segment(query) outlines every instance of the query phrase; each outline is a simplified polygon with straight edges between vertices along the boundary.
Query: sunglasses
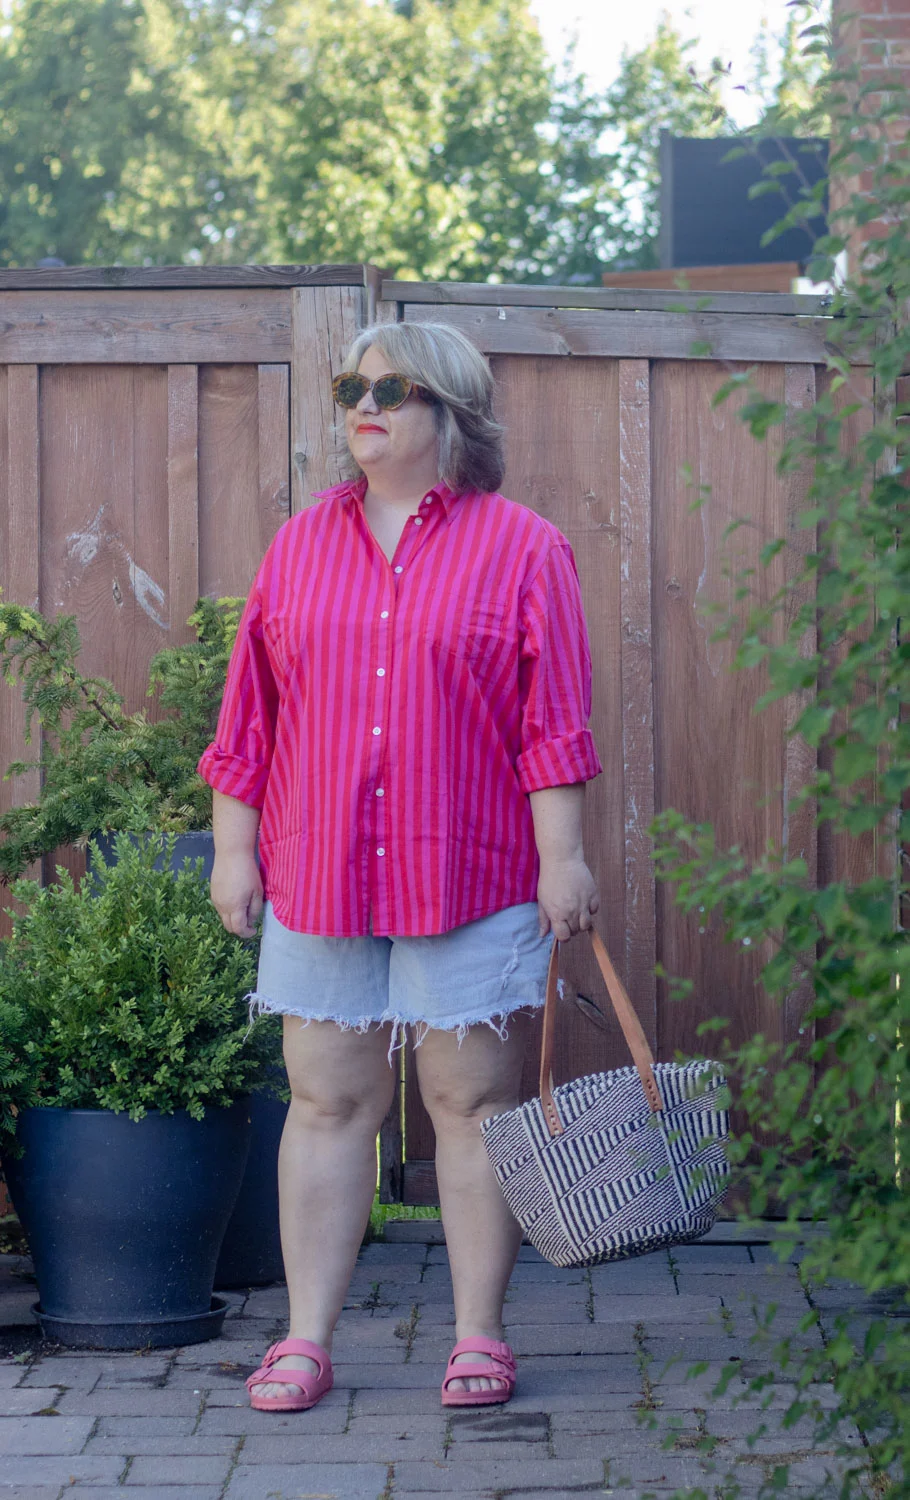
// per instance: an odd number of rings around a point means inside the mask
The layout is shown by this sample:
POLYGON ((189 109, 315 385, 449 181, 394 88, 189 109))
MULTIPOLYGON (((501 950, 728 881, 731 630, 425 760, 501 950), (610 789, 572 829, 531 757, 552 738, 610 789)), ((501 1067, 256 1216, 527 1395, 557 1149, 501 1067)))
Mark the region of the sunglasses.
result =
POLYGON ((357 372, 344 372, 333 379, 332 390, 335 403, 346 409, 354 409, 368 392, 372 392, 377 405, 384 410, 395 410, 404 403, 412 391, 423 401, 432 404, 436 399, 432 392, 405 376, 395 373, 389 373, 372 382, 357 372))

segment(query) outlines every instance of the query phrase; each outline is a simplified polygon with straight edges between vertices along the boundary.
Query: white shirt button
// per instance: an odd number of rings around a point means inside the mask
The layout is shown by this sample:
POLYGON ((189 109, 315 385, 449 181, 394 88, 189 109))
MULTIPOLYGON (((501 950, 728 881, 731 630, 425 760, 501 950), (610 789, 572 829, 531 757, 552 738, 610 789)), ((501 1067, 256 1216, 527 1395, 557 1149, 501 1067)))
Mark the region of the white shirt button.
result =
POLYGON ((381 732, 381 727, 377 726, 372 729, 373 735, 379 735, 381 732))
POLYGON ((385 675, 385 669, 379 668, 381 669, 377 669, 377 673, 376 675, 381 677, 385 675))
POLYGON ((417 515, 414 519, 414 524, 419 526, 423 524, 423 518, 417 515))
POLYGON ((381 612, 380 619, 387 619, 389 616, 389 610, 385 610, 381 612))
POLYGON ((382 846, 377 849, 377 855, 382 856, 385 854, 385 850, 382 846))
POLYGON ((375 794, 378 798, 384 796, 384 788, 377 788, 375 794))
POLYGON ((400 574, 403 570, 403 565, 397 565, 394 569, 395 574, 400 574))

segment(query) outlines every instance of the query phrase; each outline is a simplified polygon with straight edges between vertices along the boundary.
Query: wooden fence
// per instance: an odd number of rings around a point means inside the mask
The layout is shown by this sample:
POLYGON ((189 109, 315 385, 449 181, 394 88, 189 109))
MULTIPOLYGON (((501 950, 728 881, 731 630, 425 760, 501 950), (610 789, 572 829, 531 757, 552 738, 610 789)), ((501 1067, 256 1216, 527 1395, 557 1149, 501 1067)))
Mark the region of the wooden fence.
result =
MULTIPOLYGON (((815 824, 811 806, 785 821, 784 807, 813 769, 815 751, 785 733, 803 705, 791 699, 751 714, 767 684, 763 671, 729 674, 733 644, 709 642, 712 624, 697 613, 704 601, 733 602, 735 584, 723 566, 754 567, 753 587, 765 599, 796 572, 816 533, 796 528, 807 476, 775 472, 781 432, 758 444, 735 415, 736 399, 712 410, 709 398, 729 371, 753 366, 761 389, 796 412, 825 389, 824 353, 833 329, 824 298, 772 293, 689 294, 653 290, 427 285, 382 280, 371 266, 0 272, 0 583, 7 598, 77 615, 84 642, 83 669, 113 678, 132 709, 143 703, 149 658, 162 645, 187 638, 185 622, 198 595, 244 594, 274 530, 338 475, 331 440, 330 378, 357 328, 371 320, 443 321, 464 330, 492 359, 508 438, 505 493, 555 522, 573 545, 581 577, 595 666, 593 729, 605 769, 586 794, 586 850, 602 894, 600 928, 659 1058, 697 1047, 698 1021, 718 1013, 732 1018, 731 1034, 799 1037, 807 996, 798 993, 780 1010, 756 981, 769 952, 731 947, 711 921, 675 908, 670 888, 655 884, 646 825, 665 806, 714 824, 719 843, 758 857, 770 839, 790 856, 803 855, 813 881, 858 880, 894 869, 895 841, 879 833, 842 843, 815 824), (656 965, 695 982, 690 1000, 673 1003, 656 965), (762 546, 779 535, 790 543, 766 570, 758 562, 762 546), (707 504, 689 512, 699 485, 712 486, 707 504), (694 340, 710 341, 711 357, 689 353, 694 340), (724 529, 740 517, 747 522, 724 544, 724 529)), ((388 1201, 435 1202, 432 1132, 405 1056, 404 1111, 393 1110, 383 1132, 383 1195, 388 1201)), ((556 1073, 563 1078, 626 1060, 617 1027, 594 1029, 572 1004, 565 1007, 556 1073)), ((589 948, 580 937, 566 951, 567 993, 606 1001, 589 948)), ((0 723, 0 762, 22 754, 22 715, 15 693, 7 691, 0 723)))

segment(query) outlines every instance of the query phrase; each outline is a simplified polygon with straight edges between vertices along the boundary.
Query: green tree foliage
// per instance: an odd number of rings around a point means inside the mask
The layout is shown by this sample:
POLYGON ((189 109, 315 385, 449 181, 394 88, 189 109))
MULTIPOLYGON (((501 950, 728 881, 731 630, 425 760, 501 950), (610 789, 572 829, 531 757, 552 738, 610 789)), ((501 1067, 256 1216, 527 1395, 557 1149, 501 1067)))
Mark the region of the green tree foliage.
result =
MULTIPOLYGON (((843 177, 845 202, 832 215, 831 232, 816 237, 809 275, 835 285, 826 359, 830 382, 814 406, 789 410, 745 369, 728 375, 712 399, 716 407, 738 394, 738 416, 759 443, 781 427, 778 473, 806 476, 806 506, 795 524, 817 529, 817 543, 806 553, 791 535, 770 539, 760 562, 786 581, 776 590, 757 587, 753 571, 726 564, 735 587, 736 607, 704 606, 718 621, 710 639, 736 641, 733 671, 762 670, 768 684, 756 711, 789 697, 800 712, 788 732, 817 750, 817 766, 785 809, 785 823, 807 804, 841 849, 841 868, 867 871, 871 831, 893 869, 816 885, 803 858, 770 842, 758 858, 717 846, 712 825, 691 824, 670 808, 652 822, 656 872, 684 911, 703 913, 733 943, 772 954, 759 975, 766 994, 802 1011, 802 1033, 782 1045, 760 1035, 726 1051, 727 1068, 746 1126, 735 1145, 754 1217, 782 1207, 781 1254, 802 1238, 801 1219, 825 1224, 807 1245, 799 1268, 812 1304, 804 1332, 828 1309, 820 1338, 779 1340, 770 1357, 757 1354, 747 1384, 758 1398, 777 1381, 793 1394, 784 1421, 806 1418, 818 1441, 838 1452, 837 1418, 847 1416, 859 1426, 866 1447, 843 1452, 844 1481, 817 1493, 910 1496, 910 1320, 910 1092, 906 1054, 910 1029, 910 946, 900 910, 910 891, 903 851, 910 829, 906 807, 910 773, 910 656, 905 629, 910 610, 910 534, 907 529, 910 403, 898 404, 896 378, 910 367, 910 156, 893 144, 910 109, 910 90, 860 81, 855 67, 838 64, 820 85, 815 122, 832 121, 831 169, 843 177), (876 230, 858 266, 839 284, 837 260, 858 228, 876 220, 876 230), (866 843, 851 859, 852 840, 866 843)), ((810 188, 785 176, 787 209, 768 235, 818 219, 823 183, 810 188)), ((811 56, 830 53, 829 33, 821 22, 802 31, 802 43, 811 56)), ((785 1472, 760 1493, 787 1491, 785 1472)), ((666 976, 681 995, 692 982, 681 976, 666 976)), ((711 502, 702 486, 692 510, 711 502)), ((721 1016, 703 1029, 723 1032, 721 1016)), ((732 1364, 717 1393, 739 1370, 732 1364)))
POLYGON ((173 65, 157 66, 149 46, 149 19, 139 0, 17 0, 0 35, 0 264, 27 264, 51 254, 71 263, 93 259, 105 241, 104 227, 107 210, 133 160, 144 155, 153 141, 157 150, 179 155, 183 149, 173 65))
POLYGON ((687 57, 691 47, 664 17, 648 47, 624 57, 617 81, 604 95, 593 90, 571 54, 554 70, 524 0, 235 0, 11 0, 0 46, 0 264, 19 266, 53 254, 69 263, 290 262, 372 261, 404 278, 598 281, 604 265, 653 265, 659 129, 703 135, 719 129, 717 84, 697 81, 687 57))

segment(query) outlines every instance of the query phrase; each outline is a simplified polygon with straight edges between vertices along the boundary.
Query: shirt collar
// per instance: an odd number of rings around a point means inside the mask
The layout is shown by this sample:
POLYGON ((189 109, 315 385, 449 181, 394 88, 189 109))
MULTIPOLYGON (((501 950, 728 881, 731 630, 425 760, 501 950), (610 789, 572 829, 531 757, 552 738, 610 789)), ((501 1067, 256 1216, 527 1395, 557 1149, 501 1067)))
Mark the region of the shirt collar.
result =
MULTIPOLYGON (((345 504, 362 503, 367 487, 367 477, 362 475, 359 478, 343 482, 320 492, 312 492, 315 500, 336 499, 345 504)), ((455 509, 459 502, 473 492, 469 490, 461 491, 453 491, 444 481, 440 481, 424 495, 424 501, 431 502, 435 497, 442 503, 447 520, 450 520, 455 509)))

